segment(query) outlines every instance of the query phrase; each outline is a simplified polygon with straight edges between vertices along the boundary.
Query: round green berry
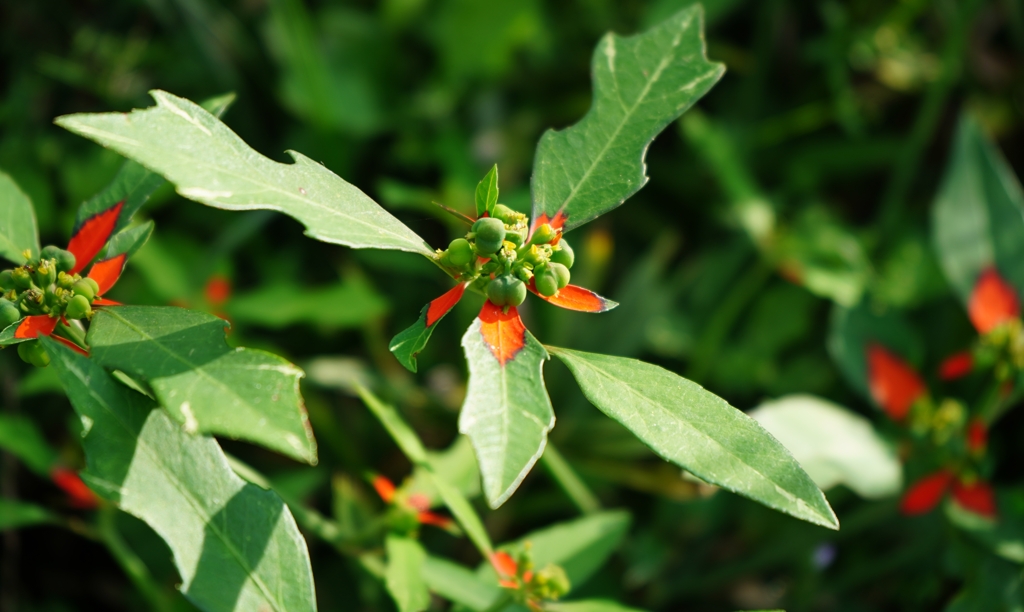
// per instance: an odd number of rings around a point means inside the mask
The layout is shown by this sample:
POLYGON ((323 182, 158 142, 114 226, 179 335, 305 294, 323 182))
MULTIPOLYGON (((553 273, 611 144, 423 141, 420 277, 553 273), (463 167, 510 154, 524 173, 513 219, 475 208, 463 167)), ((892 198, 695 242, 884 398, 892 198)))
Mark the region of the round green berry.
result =
POLYGON ((70 272, 75 266, 77 262, 76 256, 72 253, 70 251, 59 249, 57 253, 53 258, 55 261, 58 272, 70 272))
POLYGON ((485 217, 476 221, 472 227, 471 231, 474 235, 476 250, 480 255, 490 255, 498 251, 501 247, 506 235, 506 230, 504 225, 499 219, 491 217, 485 217))
POLYGON ((447 250, 450 263, 456 267, 462 267, 467 265, 473 260, 474 256, 473 248, 468 241, 462 238, 458 238, 451 241, 447 250))
POLYGON ((22 360, 37 367, 45 367, 49 365, 50 361, 50 357, 43 347, 37 340, 20 343, 18 349, 18 353, 22 360))
POLYGON ((92 279, 83 279, 74 283, 72 289, 77 296, 82 296, 90 302, 96 297, 96 290, 94 287, 95 281, 89 282, 92 279))
POLYGON ((561 289, 568 285, 570 280, 570 273, 567 267, 559 263, 552 262, 548 264, 548 268, 555 273, 558 289, 561 289))
POLYGON ((549 297, 555 295, 559 289, 557 273, 552 269, 550 265, 543 265, 534 270, 534 276, 535 286, 538 292, 545 297, 549 297))
POLYGON ((90 315, 92 311, 90 302, 84 295, 76 295, 69 300, 64 314, 71 319, 81 319, 90 315))
POLYGON ((27 289, 31 287, 32 283, 32 276, 28 269, 24 267, 20 267, 12 270, 12 280, 16 289, 27 289))
POLYGON ((0 299, 0 330, 16 322, 22 318, 21 312, 19 310, 14 304, 9 301, 4 299, 0 299))
POLYGON ((553 250, 550 260, 555 263, 559 263, 567 268, 572 268, 574 261, 574 252, 564 238, 558 242, 558 249, 553 250))
POLYGON ((502 275, 492 280, 487 287, 487 295, 489 300, 497 306, 517 306, 523 303, 526 297, 527 291, 525 284, 519 279, 509 275, 502 275))

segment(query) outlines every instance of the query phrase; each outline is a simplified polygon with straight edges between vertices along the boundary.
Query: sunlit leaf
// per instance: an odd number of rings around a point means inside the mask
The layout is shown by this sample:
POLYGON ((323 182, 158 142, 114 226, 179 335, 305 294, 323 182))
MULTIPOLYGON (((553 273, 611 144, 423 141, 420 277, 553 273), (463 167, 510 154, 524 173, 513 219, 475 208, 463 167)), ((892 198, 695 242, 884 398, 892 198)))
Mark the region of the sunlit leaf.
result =
POLYGON ((563 219, 562 225, 566 231, 583 224, 620 205, 646 183, 645 153, 653 138, 704 95, 724 74, 724 66, 706 60, 702 8, 698 5, 685 9, 651 30, 636 36, 621 37, 609 32, 596 48, 591 63, 594 93, 591 109, 581 121, 566 130, 545 132, 538 145, 531 182, 534 224, 563 219))
POLYGON ((385 543, 387 562, 385 573, 385 583, 400 612, 420 612, 428 608, 430 601, 430 596, 423 575, 423 570, 426 554, 422 547, 416 540, 391 534, 387 536, 385 543))
POLYGON ((55 120, 58 125, 102 144, 162 175, 176 185, 178 193, 187 198, 215 207, 230 210, 271 209, 291 215, 307 226, 307 234, 316 239, 357 248, 397 249, 432 256, 433 252, 421 238, 359 190, 314 161, 296 152, 291 152, 295 164, 278 163, 257 153, 213 115, 190 101, 156 89, 152 94, 158 106, 128 114, 118 113, 66 115, 55 120))
POLYGON ((459 431, 469 437, 477 454, 486 499, 492 508, 497 508, 509 498, 542 454, 547 440, 547 433, 554 425, 554 413, 543 381, 542 366, 548 355, 544 348, 523 325, 514 306, 506 313, 488 301, 478 317, 463 336, 462 343, 469 366, 469 377, 467 393, 459 418, 459 431))
POLYGON ((103 307, 93 318, 87 338, 94 359, 104 367, 121 370, 148 382, 164 408, 190 432, 212 433, 252 441, 300 460, 316 463, 316 446, 298 387, 303 372, 282 358, 259 350, 229 347, 225 341, 225 321, 211 315, 173 307, 103 307))
POLYGON ((31 201, 8 174, 0 171, 0 256, 18 265, 26 262, 22 251, 29 250, 37 257, 40 250, 36 217, 31 201))
POLYGON ((247 483, 234 474, 216 442, 209 437, 189 435, 144 396, 122 386, 89 359, 76 354, 48 339, 43 339, 61 381, 84 426, 83 441, 88 467, 83 476, 94 491, 149 524, 168 544, 181 577, 181 591, 195 604, 207 612, 267 610, 275 612, 316 611, 312 572, 306 547, 288 508, 275 493, 247 483))
POLYGON ((751 418, 730 406, 727 402, 696 384, 657 366, 630 359, 549 347, 549 351, 569 367, 588 399, 609 416, 619 421, 659 454, 704 480, 806 521, 834 529, 838 528, 838 522, 823 494, 786 449, 751 418))
POLYGON ((763 403, 748 414, 753 418, 789 450, 820 489, 827 490, 841 483, 863 497, 871 499, 896 495, 902 488, 902 467, 893 449, 881 438, 867 419, 828 401, 809 395, 792 395, 763 403))
POLYGON ((482 217, 486 213, 490 213, 498 201, 499 194, 498 179, 498 168, 496 163, 478 184, 475 193, 476 212, 478 217, 482 217))

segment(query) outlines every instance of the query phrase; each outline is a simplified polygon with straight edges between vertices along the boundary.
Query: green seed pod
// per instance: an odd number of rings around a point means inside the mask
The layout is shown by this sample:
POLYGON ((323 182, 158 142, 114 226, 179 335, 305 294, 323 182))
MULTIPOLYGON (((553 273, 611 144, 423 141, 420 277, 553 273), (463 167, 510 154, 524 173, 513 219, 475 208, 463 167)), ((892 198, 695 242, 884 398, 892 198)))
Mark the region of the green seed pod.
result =
POLYGON ((549 297, 555 295, 559 289, 557 273, 552 269, 550 265, 543 265, 534 270, 535 286, 538 292, 545 297, 549 297))
POLYGON ((61 249, 59 249, 57 253, 53 258, 56 263, 56 267, 59 272, 68 272, 74 268, 77 262, 75 255, 69 251, 61 249))
POLYGON ((525 266, 519 266, 514 269, 514 275, 525 283, 527 283, 533 278, 533 274, 529 267, 525 266))
POLYGON ((81 319, 90 315, 92 311, 90 302, 84 295, 75 295, 68 303, 64 314, 71 319, 81 319))
POLYGON ((0 299, 0 329, 5 328, 21 319, 22 315, 18 308, 11 302, 4 299, 0 299))
POLYGON ((502 204, 496 204, 491 212, 491 216, 500 220, 506 224, 514 224, 520 214, 506 206, 502 204))
POLYGON ((5 270, 0 273, 0 292, 5 292, 16 288, 13 278, 13 270, 5 270))
POLYGON ((523 303, 526 297, 527 291, 525 284, 520 280, 510 275, 503 275, 492 280, 487 287, 487 295, 489 300, 497 306, 517 306, 523 303))
POLYGON ((40 259, 56 259, 58 253, 63 250, 54 245, 47 245, 41 249, 40 254, 40 259))
POLYGON ((39 341, 35 340, 19 344, 18 349, 18 353, 22 360, 37 367, 45 367, 49 365, 50 361, 50 357, 39 341))
POLYGON ((449 260, 454 267, 462 267, 467 265, 473 260, 474 256, 472 245, 466 240, 462 238, 458 238, 451 241, 447 250, 449 260))
POLYGON ((536 228, 530 240, 531 244, 549 244, 558 234, 557 230, 551 227, 550 224, 545 223, 536 228))
POLYGON ((475 238, 478 242, 482 241, 488 243, 492 243, 497 242, 499 245, 505 239, 506 229, 502 221, 499 219, 491 217, 485 217, 476 221, 470 231, 475 234, 475 238))
POLYGON ((91 278, 87 278, 81 279, 85 282, 89 283, 93 290, 94 295, 98 296, 100 293, 100 288, 98 282, 91 278))
POLYGON ((559 263, 552 262, 548 264, 548 268, 554 272, 557 280, 558 289, 561 289, 568 285, 570 280, 570 273, 567 267, 559 263))
POLYGON ((50 259, 42 259, 35 268, 34 275, 34 280, 39 287, 46 287, 54 283, 57 277, 57 272, 54 261, 50 259))
POLYGON ((96 292, 93 286, 94 283, 87 282, 92 279, 82 279, 73 284, 72 289, 75 295, 79 295, 85 297, 90 303, 96 296, 96 292))
POLYGON ((475 242, 474 246, 477 253, 481 256, 488 257, 494 254, 500 250, 503 244, 503 241, 485 241, 478 238, 475 242))
POLYGON ((574 261, 574 252, 564 238, 558 242, 559 249, 553 250, 550 261, 561 264, 570 269, 573 265, 574 261))
POLYGON ((15 288, 20 289, 27 289, 31 287, 32 283, 32 276, 26 267, 20 267, 12 270, 12 278, 15 288))
POLYGON ((505 240, 513 244, 515 248, 520 247, 523 243, 525 239, 523 233, 517 231, 507 230, 505 240))

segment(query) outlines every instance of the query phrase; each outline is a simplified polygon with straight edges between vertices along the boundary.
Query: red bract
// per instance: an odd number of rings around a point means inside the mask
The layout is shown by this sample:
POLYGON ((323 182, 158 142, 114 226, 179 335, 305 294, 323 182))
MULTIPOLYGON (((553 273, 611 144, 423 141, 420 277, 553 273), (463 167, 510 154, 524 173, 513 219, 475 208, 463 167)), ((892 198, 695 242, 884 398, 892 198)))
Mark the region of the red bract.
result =
POLYGON ((973 357, 970 352, 965 351, 948 356, 941 364, 939 370, 939 376, 944 380, 954 380, 962 377, 970 373, 973 368, 973 357))
POLYGON ((493 553, 490 557, 490 562, 497 573, 499 577, 499 585, 506 588, 516 589, 520 587, 516 579, 518 575, 518 563, 506 552, 499 551, 493 553))
MULTIPOLYGON (((417 519, 419 523, 431 525, 445 529, 452 527, 453 521, 449 518, 429 511, 430 503, 428 498, 421 494, 412 494, 405 502, 408 506, 417 511, 417 519)), ((391 481, 383 476, 377 475, 370 482, 384 502, 390 504, 394 503, 397 489, 391 481)))
POLYGON ((50 475, 53 482, 67 494, 70 505, 77 508, 86 509, 91 509, 97 507, 98 503, 98 499, 94 493, 88 488, 75 471, 65 468, 53 468, 50 475))
POLYGON ((987 446, 987 429, 984 423, 979 419, 974 419, 968 424, 966 440, 968 450, 977 453, 984 451, 987 446))
POLYGON ((995 518, 997 514, 994 492, 989 484, 979 481, 974 481, 967 483, 957 481, 953 483, 952 492, 954 501, 964 508, 987 518, 995 518))
POLYGON ((900 510, 904 514, 910 516, 923 514, 929 512, 941 501, 948 489, 954 477, 952 473, 946 470, 941 470, 919 480, 906 491, 901 502, 900 510))
POLYGON ((1004 322, 1020 317, 1019 300, 1015 290, 1002 278, 994 267, 990 267, 981 274, 970 297, 968 304, 968 313, 971 320, 978 331, 983 334, 990 332, 1004 322))
POLYGON ((916 372, 901 359, 879 344, 871 343, 868 347, 869 386, 872 398, 893 419, 899 421, 904 419, 915 401, 925 393, 925 385, 916 372))
POLYGON ((207 301, 214 307, 218 307, 224 304, 231 296, 231 285, 229 280, 225 277, 221 275, 215 275, 208 280, 204 288, 204 294, 207 301))

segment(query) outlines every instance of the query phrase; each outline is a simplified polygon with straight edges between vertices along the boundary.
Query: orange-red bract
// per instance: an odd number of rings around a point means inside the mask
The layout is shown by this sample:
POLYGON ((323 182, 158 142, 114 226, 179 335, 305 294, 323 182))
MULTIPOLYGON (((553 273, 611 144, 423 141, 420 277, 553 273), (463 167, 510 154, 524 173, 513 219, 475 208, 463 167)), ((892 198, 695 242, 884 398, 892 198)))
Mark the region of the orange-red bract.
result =
POLYGON ((1020 314, 1019 300, 1015 290, 999 274, 995 268, 990 267, 981 274, 970 297, 968 304, 968 312, 970 319, 978 331, 983 334, 990 332, 1004 322, 1017 318, 1020 314))
POLYGON ((88 277, 96 281, 99 287, 98 295, 102 295, 112 288, 119 278, 125 266, 127 259, 127 254, 121 254, 111 258, 99 261, 91 268, 88 277))
POLYGON ((973 452, 981 452, 987 447, 987 429, 984 423, 979 419, 974 419, 968 424, 966 439, 968 449, 973 452))
POLYGON ((207 282, 204 288, 204 294, 206 299, 211 305, 215 307, 223 305, 231 296, 231 285, 229 280, 222 275, 213 275, 207 282))
POLYGON ((68 495, 69 502, 73 507, 85 509, 95 508, 98 504, 98 500, 94 493, 88 488, 75 471, 65 468, 56 467, 52 470, 50 474, 52 481, 68 495))
POLYGON ((503 308, 486 300, 479 315, 482 324, 480 329, 481 335, 493 354, 502 365, 513 359, 524 346, 526 330, 515 307, 509 307, 508 312, 503 312, 503 308))
POLYGON ((115 228, 124 202, 119 202, 114 206, 95 215, 86 220, 71 238, 67 250, 75 255, 76 263, 74 267, 69 273, 73 274, 81 271, 93 260, 106 243, 115 228))
POLYGON ((58 319, 45 315, 36 315, 23 318, 15 331, 15 338, 22 339, 29 339, 36 338, 40 336, 48 336, 52 334, 58 322, 58 319))
POLYGON ((373 479, 372 484, 378 494, 384 502, 389 503, 393 500, 395 493, 395 486, 391 481, 384 477, 378 475, 373 479))
POLYGON ((925 391, 924 384, 916 372, 901 359, 877 343, 870 343, 867 352, 868 360, 869 386, 872 397, 894 421, 904 419, 912 405, 925 391))
POLYGON ((460 283, 441 296, 430 302, 427 312, 425 322, 427 327, 434 325, 438 320, 444 316, 460 301, 464 294, 467 283, 460 283))
POLYGON ((535 281, 531 279, 528 285, 529 290, 551 304, 570 310, 583 312, 600 313, 611 309, 615 305, 591 290, 574 285, 567 285, 552 296, 545 296, 536 291, 535 281))
POLYGON ((987 518, 995 518, 997 513, 994 493, 990 485, 981 481, 974 481, 968 484, 958 481, 953 483, 952 495, 957 504, 964 508, 987 518))
POLYGON ((970 373, 973 368, 973 356, 969 351, 965 351, 948 356, 941 364, 939 370, 939 376, 944 380, 954 380, 962 377, 970 373))
POLYGON ((906 491, 901 502, 900 509, 903 514, 912 516, 926 513, 933 509, 941 500, 953 481, 953 474, 946 470, 940 470, 917 481, 906 491))

